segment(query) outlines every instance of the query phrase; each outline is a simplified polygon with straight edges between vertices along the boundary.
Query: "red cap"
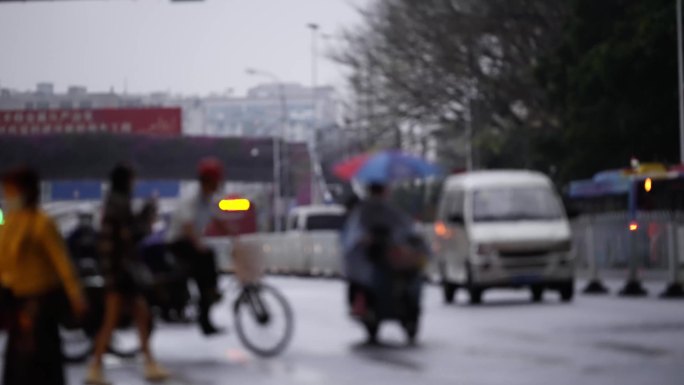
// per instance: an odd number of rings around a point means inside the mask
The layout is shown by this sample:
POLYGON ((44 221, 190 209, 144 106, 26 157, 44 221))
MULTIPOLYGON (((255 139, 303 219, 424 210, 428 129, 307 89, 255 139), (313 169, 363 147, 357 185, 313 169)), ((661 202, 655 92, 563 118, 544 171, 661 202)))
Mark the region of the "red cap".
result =
POLYGON ((217 158, 213 157, 208 157, 203 159, 199 162, 198 169, 198 177, 201 179, 208 179, 212 180, 219 181, 223 178, 223 166, 221 162, 217 158))

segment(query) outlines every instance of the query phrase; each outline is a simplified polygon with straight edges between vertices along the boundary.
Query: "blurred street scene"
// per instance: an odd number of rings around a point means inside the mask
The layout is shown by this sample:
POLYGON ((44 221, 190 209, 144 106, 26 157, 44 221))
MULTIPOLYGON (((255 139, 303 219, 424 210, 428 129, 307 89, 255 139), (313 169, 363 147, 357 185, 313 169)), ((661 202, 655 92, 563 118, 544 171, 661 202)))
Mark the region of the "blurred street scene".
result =
POLYGON ((158 382, 173 384, 416 384, 682 384, 684 367, 684 0, 571 0, 265 0, 246 2, 219 0, 124 0, 38 1, 0 0, 0 303, 0 385, 131 384, 158 382))

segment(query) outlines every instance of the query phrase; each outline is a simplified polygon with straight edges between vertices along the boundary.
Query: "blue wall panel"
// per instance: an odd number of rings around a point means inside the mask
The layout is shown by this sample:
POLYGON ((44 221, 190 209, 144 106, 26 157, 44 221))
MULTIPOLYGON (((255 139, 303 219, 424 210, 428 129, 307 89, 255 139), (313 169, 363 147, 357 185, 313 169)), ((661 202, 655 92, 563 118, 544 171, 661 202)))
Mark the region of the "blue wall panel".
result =
POLYGON ((55 181, 50 183, 50 196, 51 200, 98 200, 102 199, 102 185, 100 181, 55 181))

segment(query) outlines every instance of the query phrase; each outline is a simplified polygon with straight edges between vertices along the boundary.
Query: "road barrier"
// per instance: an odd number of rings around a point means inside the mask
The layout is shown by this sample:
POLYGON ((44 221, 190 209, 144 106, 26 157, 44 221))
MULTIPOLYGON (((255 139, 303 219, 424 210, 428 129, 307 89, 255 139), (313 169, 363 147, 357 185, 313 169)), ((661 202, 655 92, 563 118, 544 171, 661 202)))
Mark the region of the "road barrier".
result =
MULTIPOLYGON (((254 254, 254 258, 261 261, 265 272, 277 274, 334 277, 342 275, 342 258, 337 234, 333 232, 327 232, 315 233, 292 232, 290 233, 262 233, 248 234, 240 236, 240 242, 254 254)), ((232 259, 232 237, 210 237, 205 240, 213 249, 217 257, 217 262, 221 270, 227 272, 234 272, 234 265, 232 259)))
POLYGON ((583 291, 586 294, 607 294, 608 290, 601 280, 599 267, 596 260, 594 244, 594 236, 592 218, 588 217, 586 218, 587 223, 584 228, 585 241, 584 250, 586 250, 586 257, 589 273, 589 280, 587 285, 583 291))
POLYGON ((668 298, 684 296, 681 279, 681 270, 684 264, 684 214, 669 212, 640 212, 634 219, 627 212, 621 212, 579 217, 572 222, 574 240, 578 258, 577 265, 579 269, 587 269, 590 274, 590 285, 585 289, 592 293, 599 291, 603 285, 601 281, 601 272, 607 270, 626 271, 625 283, 619 294, 629 296, 642 296, 647 294, 641 283, 641 276, 644 271, 668 272, 670 282, 662 296, 668 298))
MULTIPOLYGON (((639 214, 636 220, 636 228, 630 231, 631 218, 625 213, 615 213, 581 217, 573 220, 572 224, 578 271, 588 271, 589 282, 584 291, 589 294, 608 293, 602 281, 602 274, 607 271, 618 271, 626 279, 622 292, 626 295, 645 295, 640 275, 645 272, 669 275, 669 282, 663 296, 670 298, 683 294, 681 269, 684 265, 684 215, 661 212, 639 214)), ((241 236, 242 241, 255 245, 250 250, 258 250, 263 261, 266 272, 281 274, 338 276, 342 274, 342 257, 336 233, 322 234, 299 232, 288 233, 258 233, 241 236)), ((230 238, 211 238, 210 242, 214 247, 224 270, 231 270, 230 252, 230 238)), ((434 237, 433 225, 421 223, 419 230, 431 245, 434 237)), ((427 270, 428 276, 433 279, 439 278, 436 264, 430 264, 427 270)))
MULTIPOLYGON (((642 212, 634 219, 624 212, 579 217, 572 221, 573 237, 577 269, 589 272, 589 282, 584 292, 590 294, 607 293, 606 288, 602 281, 602 275, 609 270, 622 272, 626 282, 620 293, 625 295, 646 295, 641 284, 641 275, 645 272, 656 272, 667 276, 667 285, 661 294, 662 298, 684 298, 683 272, 684 264, 684 213, 660 212, 642 212)), ((342 276, 342 258, 338 235, 334 232, 321 233, 311 232, 287 232, 283 233, 259 233, 244 235, 240 239, 247 243, 251 251, 260 253, 259 257, 264 261, 264 269, 269 273, 300 275, 342 276)), ((56 219, 61 229, 66 232, 75 226, 78 209, 99 210, 99 202, 63 203, 56 202, 44 205, 47 212, 56 219)), ((231 255, 231 242, 229 237, 213 237, 208 239, 219 258, 219 264, 223 270, 229 271, 233 269, 231 255)), ((428 243, 433 245, 434 233, 432 224, 426 223, 418 227, 428 243)), ((433 263, 428 266, 427 273, 430 278, 438 279, 438 267, 433 263)), ((162 212, 168 211, 174 202, 161 200, 162 212)))
POLYGON ((678 252, 680 250, 678 246, 682 244, 682 237, 678 236, 681 230, 679 224, 675 219, 668 224, 668 248, 670 257, 669 282, 665 289, 661 294, 661 298, 684 298, 684 287, 682 284, 680 256, 678 252))

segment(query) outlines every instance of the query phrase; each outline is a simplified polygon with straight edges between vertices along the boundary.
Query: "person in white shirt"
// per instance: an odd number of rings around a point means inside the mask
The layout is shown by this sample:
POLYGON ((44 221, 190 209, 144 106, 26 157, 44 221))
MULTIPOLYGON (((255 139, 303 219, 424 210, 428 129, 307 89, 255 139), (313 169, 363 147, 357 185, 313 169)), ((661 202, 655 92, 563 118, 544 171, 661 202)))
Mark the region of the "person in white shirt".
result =
POLYGON ((171 250, 188 268, 192 279, 196 282, 200 294, 198 322, 204 335, 216 334, 222 331, 211 322, 210 315, 211 306, 221 298, 217 286, 217 271, 214 251, 203 243, 202 237, 207 226, 212 218, 217 206, 214 196, 218 190, 223 178, 223 168, 221 162, 214 158, 207 158, 200 161, 197 172, 200 188, 197 194, 187 199, 182 200, 172 218, 167 237, 171 250))

